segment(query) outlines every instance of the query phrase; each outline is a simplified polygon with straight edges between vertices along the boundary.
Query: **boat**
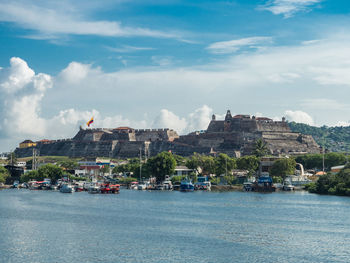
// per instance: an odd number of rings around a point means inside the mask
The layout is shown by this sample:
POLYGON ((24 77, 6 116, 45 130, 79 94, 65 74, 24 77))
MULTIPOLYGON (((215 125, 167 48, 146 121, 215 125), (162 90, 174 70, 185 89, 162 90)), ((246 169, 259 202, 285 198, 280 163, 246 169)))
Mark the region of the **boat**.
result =
POLYGON ((141 184, 139 184, 137 189, 140 190, 146 190, 147 188, 147 184, 143 183, 141 184))
POLYGON ((120 185, 118 184, 112 185, 114 184, 105 183, 103 184, 102 184, 100 188, 100 192, 103 194, 114 193, 112 194, 116 193, 119 193, 120 185))
POLYGON ((186 179, 185 179, 181 181, 180 187, 180 191, 185 192, 190 192, 194 191, 194 186, 192 182, 190 181, 192 180, 186 179))
POLYGON ((211 191, 211 182, 207 180, 207 177, 206 176, 202 176, 197 178, 197 182, 194 185, 195 190, 202 190, 211 191))
POLYGON ((19 181, 14 181, 12 187, 13 188, 19 188, 20 184, 19 185, 19 181))
POLYGON ((134 190, 138 190, 138 182, 136 181, 133 182, 132 181, 129 187, 129 189, 134 190))
POLYGON ((92 185, 92 183, 88 189, 88 193, 91 194, 96 194, 100 193, 100 187, 97 185, 92 185))
POLYGON ((285 180, 283 184, 282 190, 283 189, 285 191, 292 191, 294 190, 294 186, 292 184, 290 180, 285 180))
POLYGON ((171 180, 166 180, 163 182, 163 186, 164 190, 173 190, 173 186, 171 180))
POLYGON ((60 189, 60 192, 63 193, 73 193, 74 191, 74 187, 72 185, 68 184, 63 184, 60 189))
POLYGON ((252 186, 252 191, 259 192, 272 192, 276 191, 276 187, 273 184, 272 178, 269 176, 265 175, 258 177, 258 181, 253 183, 252 186))
POLYGON ((253 182, 244 182, 243 185, 243 190, 248 191, 252 191, 252 188, 253 182))

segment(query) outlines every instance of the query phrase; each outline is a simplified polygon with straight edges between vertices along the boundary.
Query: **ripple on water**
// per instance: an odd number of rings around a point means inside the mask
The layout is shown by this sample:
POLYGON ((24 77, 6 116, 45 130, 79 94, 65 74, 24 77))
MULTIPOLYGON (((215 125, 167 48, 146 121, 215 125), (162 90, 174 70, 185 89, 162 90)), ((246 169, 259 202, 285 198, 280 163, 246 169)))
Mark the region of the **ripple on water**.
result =
POLYGON ((177 262, 345 262, 350 262, 350 223, 348 219, 350 215, 350 198, 312 195, 304 192, 264 194, 235 192, 223 193, 197 192, 193 193, 132 191, 124 190, 118 195, 90 195, 86 193, 62 194, 58 192, 18 190, 5 190, 0 192, 0 249, 3 262, 177 262))

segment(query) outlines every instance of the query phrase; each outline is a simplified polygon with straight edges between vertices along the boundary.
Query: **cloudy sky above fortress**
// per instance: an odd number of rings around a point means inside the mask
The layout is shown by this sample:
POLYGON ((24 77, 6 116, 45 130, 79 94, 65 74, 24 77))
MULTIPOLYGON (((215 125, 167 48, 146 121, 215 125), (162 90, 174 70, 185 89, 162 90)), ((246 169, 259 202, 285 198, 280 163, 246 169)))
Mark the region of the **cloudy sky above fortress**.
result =
POLYGON ((24 139, 51 139, 72 137, 91 117, 95 117, 94 127, 107 127, 130 126, 136 128, 174 128, 181 134, 206 128, 213 112, 221 118, 229 108, 233 114, 237 113, 266 116, 279 119, 284 116, 291 120, 317 125, 349 125, 350 115, 350 4, 348 0, 237 0, 219 1, 211 0, 195 1, 173 0, 106 0, 102 1, 82 0, 0 0, 0 152, 13 150, 24 139))

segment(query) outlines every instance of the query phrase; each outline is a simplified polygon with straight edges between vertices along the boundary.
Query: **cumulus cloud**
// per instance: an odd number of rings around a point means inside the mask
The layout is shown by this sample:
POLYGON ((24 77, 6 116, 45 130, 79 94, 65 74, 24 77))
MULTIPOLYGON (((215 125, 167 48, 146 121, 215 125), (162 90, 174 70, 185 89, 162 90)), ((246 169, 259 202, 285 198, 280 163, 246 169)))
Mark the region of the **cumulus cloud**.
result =
POLYGON ((11 58, 10 63, 10 67, 2 70, 0 79, 1 97, 2 111, 0 112, 2 122, 1 129, 3 130, 0 132, 9 135, 15 133, 19 134, 42 135, 46 133, 44 121, 40 116, 40 104, 46 90, 52 88, 52 80, 50 76, 45 74, 36 74, 33 70, 29 68, 26 62, 19 58, 11 58))
POLYGON ((186 119, 180 117, 176 115, 172 112, 166 109, 162 109, 159 114, 155 119, 151 126, 154 128, 163 128, 165 127, 173 129, 181 133, 186 129, 187 123, 186 119))
POLYGON ((188 122, 187 131, 190 132, 197 130, 203 130, 207 128, 209 123, 211 120, 211 118, 213 111, 209 106, 205 105, 203 105, 203 106, 197 109, 192 113, 189 114, 188 118, 188 122))
POLYGON ((323 0, 269 0, 265 5, 261 6, 260 5, 260 9, 269 11, 276 15, 280 15, 281 14, 286 18, 292 17, 295 13, 303 11, 309 11, 313 8, 312 7, 321 2, 323 0))
POLYGON ((264 45, 273 43, 272 42, 272 38, 270 37, 251 37, 247 38, 244 38, 227 41, 217 42, 213 43, 207 47, 207 51, 208 49, 211 53, 218 54, 224 54, 233 53, 244 47, 249 48, 258 48, 264 45))
POLYGON ((11 67, 6 69, 1 69, 0 74, 0 78, 4 80, 3 81, 0 85, 0 86, 5 92, 10 93, 14 93, 24 88, 27 84, 31 82, 35 74, 33 70, 29 68, 26 62, 19 58, 15 57, 14 57, 10 59, 10 63, 11 67))
POLYGON ((299 123, 304 123, 310 125, 314 125, 314 122, 312 118, 308 113, 301 111, 296 111, 288 110, 284 113, 287 119, 287 120, 292 121, 299 123))

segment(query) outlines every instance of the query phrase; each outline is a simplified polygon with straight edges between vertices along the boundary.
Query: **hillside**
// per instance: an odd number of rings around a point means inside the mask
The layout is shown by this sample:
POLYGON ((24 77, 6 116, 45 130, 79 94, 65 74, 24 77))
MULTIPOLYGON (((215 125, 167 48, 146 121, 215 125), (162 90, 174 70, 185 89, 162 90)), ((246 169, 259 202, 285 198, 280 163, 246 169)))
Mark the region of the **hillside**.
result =
POLYGON ((320 146, 323 146, 330 151, 335 152, 350 152, 350 126, 346 127, 329 127, 325 126, 319 127, 312 126, 305 124, 292 122, 288 122, 290 127, 293 132, 300 132, 300 133, 312 135, 313 137, 320 146))

